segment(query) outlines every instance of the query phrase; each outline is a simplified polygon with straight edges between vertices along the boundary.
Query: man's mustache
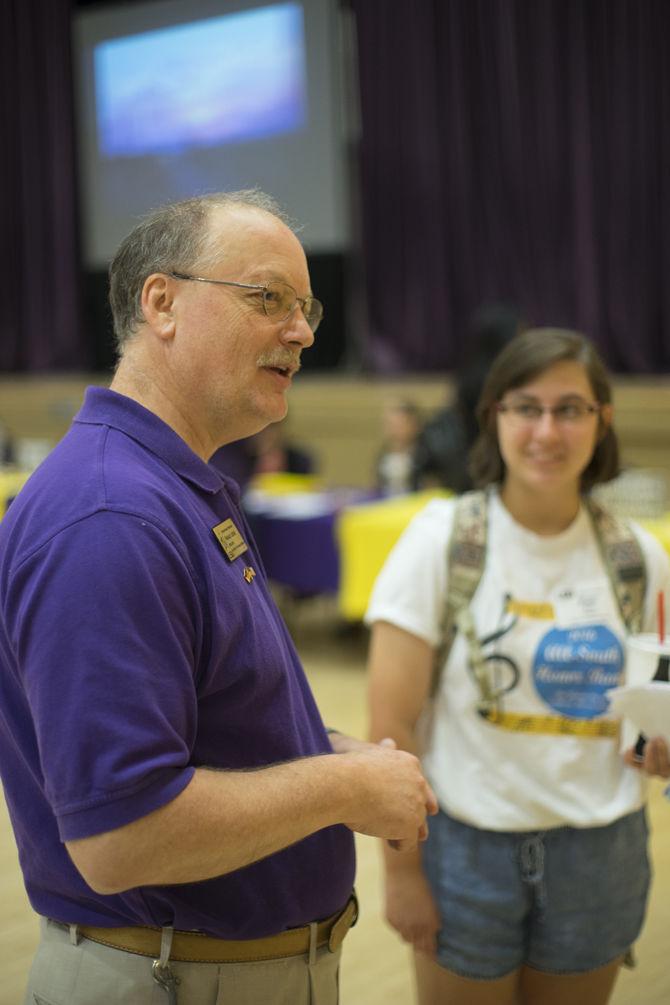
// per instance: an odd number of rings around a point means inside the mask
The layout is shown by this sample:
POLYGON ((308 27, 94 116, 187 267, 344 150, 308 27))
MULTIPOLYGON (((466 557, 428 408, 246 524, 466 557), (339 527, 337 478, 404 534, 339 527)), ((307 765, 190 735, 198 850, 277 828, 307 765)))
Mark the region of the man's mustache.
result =
POLYGON ((286 351, 279 351, 262 355, 257 362, 259 367, 268 367, 289 370, 292 375, 298 372, 301 367, 300 356, 286 351))

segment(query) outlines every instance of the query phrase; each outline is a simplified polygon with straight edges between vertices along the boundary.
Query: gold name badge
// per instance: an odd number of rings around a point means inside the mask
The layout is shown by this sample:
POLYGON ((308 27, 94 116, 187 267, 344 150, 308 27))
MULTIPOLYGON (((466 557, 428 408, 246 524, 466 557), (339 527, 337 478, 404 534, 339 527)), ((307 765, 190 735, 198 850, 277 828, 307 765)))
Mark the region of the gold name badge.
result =
POLYGON ((507 611, 512 614, 531 619, 542 620, 554 620, 555 616, 553 605, 549 603, 538 603, 510 600, 507 602, 507 611))
POLYGON ((212 528, 214 534, 219 542, 227 557, 231 562, 249 549, 239 531, 231 519, 228 519, 212 528))

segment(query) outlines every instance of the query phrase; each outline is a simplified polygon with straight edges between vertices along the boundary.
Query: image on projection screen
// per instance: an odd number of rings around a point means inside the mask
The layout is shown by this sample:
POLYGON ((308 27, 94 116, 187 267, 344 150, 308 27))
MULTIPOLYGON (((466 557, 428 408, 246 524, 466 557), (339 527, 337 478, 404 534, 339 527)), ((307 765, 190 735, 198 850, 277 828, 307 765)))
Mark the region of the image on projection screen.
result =
POLYGON ((257 187, 270 193, 304 228, 302 236, 310 252, 340 251, 348 242, 349 203, 338 0, 139 0, 135 2, 85 6, 74 18, 73 43, 76 69, 83 258, 88 268, 105 268, 124 237, 143 215, 159 205, 203 193, 257 187))
POLYGON ((307 108, 303 13, 299 3, 286 3, 221 16, 102 42, 94 50, 95 95, 99 155, 104 159, 181 153, 191 149, 212 147, 297 131, 307 124, 307 108))

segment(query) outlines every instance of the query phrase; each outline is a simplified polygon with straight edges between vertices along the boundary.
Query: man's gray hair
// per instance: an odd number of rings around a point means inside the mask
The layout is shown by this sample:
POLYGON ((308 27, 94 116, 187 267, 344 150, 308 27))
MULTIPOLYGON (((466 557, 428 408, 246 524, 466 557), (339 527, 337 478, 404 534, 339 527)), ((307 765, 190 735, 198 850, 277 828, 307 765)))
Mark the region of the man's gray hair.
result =
POLYGON ((147 277, 153 273, 177 271, 187 272, 195 268, 202 271, 213 265, 221 256, 220 244, 216 249, 209 245, 210 232, 209 223, 212 210, 218 208, 247 207, 267 212, 277 217, 292 230, 296 229, 272 197, 257 189, 250 189, 233 192, 213 193, 162 206, 147 215, 122 242, 109 267, 109 299, 113 320, 117 349, 120 355, 126 344, 144 321, 141 303, 142 290, 147 277))

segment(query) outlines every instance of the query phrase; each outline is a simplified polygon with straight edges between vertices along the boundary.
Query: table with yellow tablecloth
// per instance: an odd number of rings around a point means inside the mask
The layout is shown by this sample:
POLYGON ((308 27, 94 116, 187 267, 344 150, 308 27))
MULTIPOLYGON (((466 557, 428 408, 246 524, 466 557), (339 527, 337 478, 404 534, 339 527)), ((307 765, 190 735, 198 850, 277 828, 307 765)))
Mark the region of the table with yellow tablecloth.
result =
MULTIPOLYGON (((341 512, 337 526, 340 574, 338 596, 340 612, 348 620, 361 620, 365 612, 374 582, 389 552, 413 516, 421 510, 429 500, 438 496, 447 497, 447 492, 434 490, 347 508, 341 512)), ((670 512, 665 517, 654 519, 641 519, 637 521, 658 538, 670 555, 670 512)))
POLYGON ((373 584, 389 552, 410 520, 432 499, 439 497, 446 498, 452 494, 444 490, 434 489, 355 506, 349 506, 341 512, 337 524, 337 534, 340 565, 340 574, 338 600, 341 614, 348 620, 361 620, 366 609, 373 584))
POLYGON ((10 502, 18 493, 28 479, 30 472, 20 470, 9 469, 0 471, 0 519, 2 518, 10 502))
POLYGON ((670 512, 663 517, 654 519, 638 519, 637 522, 655 536, 661 543, 664 547, 666 551, 670 554, 670 512))

